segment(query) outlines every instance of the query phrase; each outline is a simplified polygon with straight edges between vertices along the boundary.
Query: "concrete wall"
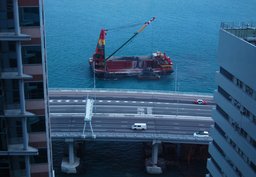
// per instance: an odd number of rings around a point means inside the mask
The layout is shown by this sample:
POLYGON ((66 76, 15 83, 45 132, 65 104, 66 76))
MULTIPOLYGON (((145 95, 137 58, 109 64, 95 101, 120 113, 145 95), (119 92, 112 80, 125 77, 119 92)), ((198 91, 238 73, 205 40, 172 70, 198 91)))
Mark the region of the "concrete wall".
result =
POLYGON ((219 46, 218 58, 217 59, 218 64, 234 75, 237 78, 255 90, 256 90, 256 46, 245 41, 228 32, 221 29, 220 31, 219 46))

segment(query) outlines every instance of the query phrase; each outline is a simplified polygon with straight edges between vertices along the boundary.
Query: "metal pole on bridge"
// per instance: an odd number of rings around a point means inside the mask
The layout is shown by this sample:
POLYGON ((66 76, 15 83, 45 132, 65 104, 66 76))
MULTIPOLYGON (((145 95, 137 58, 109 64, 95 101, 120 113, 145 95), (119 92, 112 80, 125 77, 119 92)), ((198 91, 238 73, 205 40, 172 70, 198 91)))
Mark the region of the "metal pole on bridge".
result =
POLYGON ((94 67, 93 65, 93 70, 94 78, 93 76, 94 80, 94 90, 96 88, 96 84, 95 75, 95 62, 93 62, 94 67))
POLYGON ((176 70, 175 74, 176 72, 175 77, 175 94, 177 103, 176 114, 176 118, 178 115, 178 100, 177 96, 178 84, 178 68, 176 64, 175 70, 176 70))

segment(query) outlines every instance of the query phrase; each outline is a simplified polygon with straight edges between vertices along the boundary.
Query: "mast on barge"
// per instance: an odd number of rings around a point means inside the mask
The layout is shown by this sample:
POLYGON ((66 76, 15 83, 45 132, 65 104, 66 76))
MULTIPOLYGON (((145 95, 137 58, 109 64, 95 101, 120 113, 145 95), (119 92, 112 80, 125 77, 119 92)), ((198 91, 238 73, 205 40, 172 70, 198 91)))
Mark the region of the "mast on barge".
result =
POLYGON ((121 49, 127 44, 140 33, 152 22, 156 19, 156 17, 152 17, 149 21, 145 22, 141 28, 137 31, 125 42, 117 49, 111 54, 106 58, 105 57, 105 38, 107 29, 102 28, 100 34, 96 48, 95 53, 93 56, 93 58, 89 60, 89 61, 92 66, 92 64, 94 65, 93 68, 95 73, 95 70, 104 68, 105 71, 105 62, 116 53, 121 49))
POLYGON ((145 22, 141 28, 137 31, 126 41, 118 48, 111 54, 107 57, 105 57, 105 43, 106 29, 101 29, 95 52, 92 58, 89 59, 89 62, 95 74, 99 77, 110 77, 115 76, 113 77, 120 76, 138 76, 143 74, 143 78, 146 78, 146 73, 150 73, 155 75, 160 74, 168 74, 173 72, 172 63, 171 59, 166 54, 159 51, 155 52, 150 57, 140 56, 123 57, 113 58, 112 56, 115 54, 126 45, 140 33, 152 22, 156 19, 153 16, 149 21, 145 22))

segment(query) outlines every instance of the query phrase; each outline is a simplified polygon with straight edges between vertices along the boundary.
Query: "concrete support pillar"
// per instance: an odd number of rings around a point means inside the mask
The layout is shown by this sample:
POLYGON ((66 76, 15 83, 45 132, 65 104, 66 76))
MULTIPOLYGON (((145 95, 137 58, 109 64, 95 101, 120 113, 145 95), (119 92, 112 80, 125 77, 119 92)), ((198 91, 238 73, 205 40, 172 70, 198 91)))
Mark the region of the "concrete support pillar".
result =
POLYGON ((72 164, 74 163, 74 143, 73 142, 69 142, 69 163, 72 164))
POLYGON ((153 166, 157 165, 158 159, 158 149, 159 145, 160 144, 156 143, 154 145, 153 143, 152 150, 152 158, 151 162, 152 160, 152 164, 153 166))
POLYGON ((27 119, 28 118, 24 117, 22 119, 22 125, 23 139, 23 149, 26 150, 28 149, 28 140, 27 125, 27 119))
POLYGON ((158 154, 159 144, 162 142, 154 140, 152 144, 152 155, 150 160, 148 161, 146 161, 146 169, 147 173, 152 174, 162 174, 163 172, 161 167, 157 166, 158 162, 158 154))
POLYGON ((30 161, 29 156, 25 156, 25 160, 26 170, 25 168, 26 177, 30 177, 31 176, 30 167, 30 161))
POLYGON ((68 144, 68 158, 64 157, 61 164, 61 168, 62 172, 69 173, 77 173, 77 167, 78 167, 80 163, 80 159, 79 158, 75 156, 74 145, 74 140, 72 139, 67 139, 66 141, 68 144))
POLYGON ((19 35, 20 34, 20 30, 19 17, 18 2, 18 0, 13 0, 13 7, 14 17, 14 21, 15 33, 19 35))
POLYGON ((178 161, 180 159, 181 151, 181 144, 176 144, 176 155, 178 161))

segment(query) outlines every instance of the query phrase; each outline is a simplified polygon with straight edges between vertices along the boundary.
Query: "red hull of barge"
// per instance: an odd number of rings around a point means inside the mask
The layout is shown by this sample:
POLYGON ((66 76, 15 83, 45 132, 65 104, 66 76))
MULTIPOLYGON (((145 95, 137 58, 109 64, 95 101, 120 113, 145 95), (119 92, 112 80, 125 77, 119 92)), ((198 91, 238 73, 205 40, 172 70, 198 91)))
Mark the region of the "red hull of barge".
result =
MULTIPOLYGON (((108 77, 137 76, 141 76, 143 73, 143 78, 146 78, 145 71, 148 73, 155 73, 160 75, 164 75, 169 74, 173 72, 172 63, 167 61, 167 60, 164 60, 164 56, 166 59, 170 58, 164 54, 160 52, 156 52, 158 53, 154 53, 150 56, 127 57, 112 57, 108 60, 105 63, 102 67, 96 66, 94 66, 93 59, 90 59, 90 62, 91 66, 95 73, 97 77, 108 77)), ((149 79, 153 77, 150 75, 149 79)))

